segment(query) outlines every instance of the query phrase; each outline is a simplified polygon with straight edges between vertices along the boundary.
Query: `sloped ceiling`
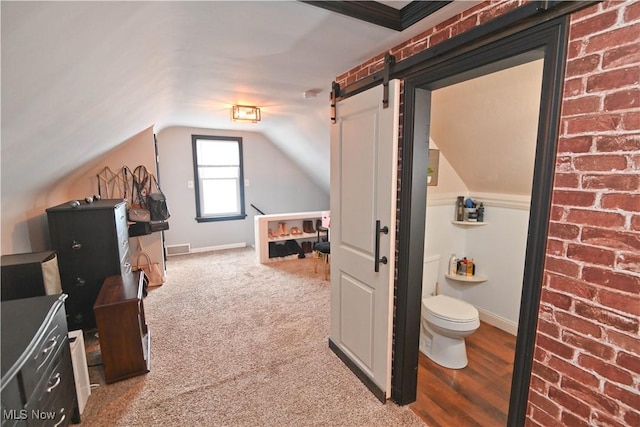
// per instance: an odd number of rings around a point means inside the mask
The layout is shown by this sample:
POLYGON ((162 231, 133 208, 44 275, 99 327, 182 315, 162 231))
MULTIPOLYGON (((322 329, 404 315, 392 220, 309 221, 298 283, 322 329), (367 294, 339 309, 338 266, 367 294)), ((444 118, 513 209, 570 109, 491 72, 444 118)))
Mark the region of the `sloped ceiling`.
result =
MULTIPOLYGON (((108 151, 138 132, 153 126, 156 132, 169 125, 258 131, 263 133, 309 173, 312 179, 329 192, 329 87, 335 76, 472 6, 475 2, 455 1, 401 33, 295 1, 173 2, 15 2, 1 1, 2 66, 2 198, 4 203, 14 195, 38 193, 84 164, 108 151), (230 121, 229 110, 234 103, 261 106, 263 119, 259 124, 238 124, 230 121), (303 92, 310 89, 321 89, 317 99, 303 99, 303 92)), ((396 2, 399 9, 408 2, 396 2)))
POLYGON ((488 193, 525 196, 530 196, 533 177, 542 81, 543 59, 534 61, 436 90, 432 93, 431 137, 471 193, 488 193))

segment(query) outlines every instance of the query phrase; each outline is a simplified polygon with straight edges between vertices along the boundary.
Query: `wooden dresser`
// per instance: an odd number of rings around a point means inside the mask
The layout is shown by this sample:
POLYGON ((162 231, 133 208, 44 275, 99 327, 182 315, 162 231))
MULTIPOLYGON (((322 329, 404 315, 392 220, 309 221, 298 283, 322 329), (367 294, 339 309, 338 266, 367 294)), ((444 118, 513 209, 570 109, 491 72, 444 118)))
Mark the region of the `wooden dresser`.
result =
POLYGON ((143 291, 144 273, 137 272, 129 275, 115 275, 106 278, 94 306, 106 384, 150 372, 150 334, 146 324, 143 303, 143 291))
POLYGON ((93 306, 105 278, 109 276, 130 273, 132 269, 129 257, 129 237, 125 202, 120 199, 104 199, 88 203, 82 201, 75 207, 69 202, 47 209, 47 214, 52 247, 57 253, 63 292, 69 295, 66 305, 70 329, 90 329, 95 327, 93 306))
POLYGON ((63 294, 5 301, 1 303, 1 330, 2 346, 1 373, 2 377, 1 396, 2 426, 67 426, 72 420, 77 423, 80 419, 78 410, 64 304, 67 295, 63 294))

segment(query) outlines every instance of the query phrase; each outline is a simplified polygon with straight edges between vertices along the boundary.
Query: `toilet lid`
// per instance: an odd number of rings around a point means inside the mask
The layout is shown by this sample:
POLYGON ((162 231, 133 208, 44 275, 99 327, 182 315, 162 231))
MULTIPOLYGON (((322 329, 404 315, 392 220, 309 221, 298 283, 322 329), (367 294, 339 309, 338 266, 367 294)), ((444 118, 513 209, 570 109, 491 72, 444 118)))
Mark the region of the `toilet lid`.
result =
POLYGON ((463 301, 443 295, 438 295, 433 297, 425 298, 423 302, 424 307, 433 315, 448 321, 457 322, 466 322, 476 320, 479 315, 477 309, 472 305, 463 301))

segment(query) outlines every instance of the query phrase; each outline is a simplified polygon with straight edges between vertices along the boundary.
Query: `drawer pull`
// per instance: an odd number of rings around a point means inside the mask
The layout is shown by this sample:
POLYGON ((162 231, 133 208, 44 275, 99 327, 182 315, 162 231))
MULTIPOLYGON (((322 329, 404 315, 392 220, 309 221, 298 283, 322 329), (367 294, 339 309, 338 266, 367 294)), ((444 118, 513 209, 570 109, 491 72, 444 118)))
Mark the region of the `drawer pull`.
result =
POLYGON ((64 414, 61 418, 59 422, 54 425, 54 427, 57 427, 63 424, 63 423, 66 418, 66 414, 64 414))
POLYGON ((86 282, 85 280, 79 277, 77 278, 76 279, 76 286, 84 286, 86 282))
POLYGON ((73 250, 80 250, 82 248, 82 244, 80 242, 74 241, 73 241, 71 246, 73 250))
POLYGON ((49 393, 58 386, 61 382, 61 378, 60 373, 56 373, 50 380, 50 384, 51 383, 51 379, 54 380, 54 383, 46 389, 47 393, 49 393))
POLYGON ((44 349, 43 349, 42 353, 45 355, 54 348, 56 347, 57 343, 57 337, 55 337, 50 340, 50 344, 44 349))

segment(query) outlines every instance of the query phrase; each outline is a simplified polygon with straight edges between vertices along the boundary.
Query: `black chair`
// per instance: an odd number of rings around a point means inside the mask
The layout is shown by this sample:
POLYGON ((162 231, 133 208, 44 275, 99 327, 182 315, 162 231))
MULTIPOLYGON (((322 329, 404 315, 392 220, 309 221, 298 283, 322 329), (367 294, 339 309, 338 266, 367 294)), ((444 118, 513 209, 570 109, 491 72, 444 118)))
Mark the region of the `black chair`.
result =
POLYGON ((329 230, 328 228, 318 226, 317 229, 317 240, 313 246, 313 256, 315 260, 314 272, 317 273, 318 269, 318 260, 323 259, 325 267, 324 268, 325 280, 328 280, 328 277, 330 265, 330 253, 329 230), (325 233, 325 236, 321 236, 321 233, 325 233))

